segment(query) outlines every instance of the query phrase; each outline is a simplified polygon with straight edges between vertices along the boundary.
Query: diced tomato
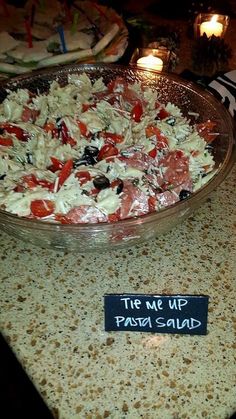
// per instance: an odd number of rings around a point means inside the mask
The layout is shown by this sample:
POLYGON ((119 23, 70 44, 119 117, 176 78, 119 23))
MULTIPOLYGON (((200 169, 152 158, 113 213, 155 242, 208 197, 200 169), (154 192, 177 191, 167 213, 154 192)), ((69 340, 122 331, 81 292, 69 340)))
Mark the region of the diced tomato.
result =
POLYGON ((63 166, 61 171, 59 175, 58 187, 58 191, 59 190, 66 180, 70 175, 72 171, 73 167, 73 160, 71 159, 69 159, 63 166))
POLYGON ((52 156, 50 157, 52 164, 48 169, 53 172, 55 172, 62 169, 64 163, 58 159, 52 156))
POLYGON ((81 121, 77 121, 77 123, 79 127, 81 135, 85 136, 86 138, 88 135, 88 130, 86 124, 81 121))
POLYGON ((0 145, 2 146, 6 146, 10 147, 8 146, 13 146, 13 142, 12 138, 8 137, 0 137, 0 145))
POLYGON ((10 134, 14 134, 18 140, 23 141, 27 141, 29 138, 29 134, 21 128, 15 125, 10 124, 6 123, 2 124, 0 124, 0 128, 5 129, 3 130, 10 134))
POLYGON ((122 135, 114 133, 108 132, 103 132, 99 135, 105 139, 105 142, 108 142, 114 144, 118 144, 123 142, 124 141, 124 137, 122 135))
POLYGON ((115 222, 119 220, 118 216, 114 213, 112 214, 108 214, 108 222, 111 222, 109 223, 114 222, 115 222))
POLYGON ((30 108, 26 106, 23 109, 22 115, 21 116, 21 120, 24 122, 35 122, 35 121, 38 116, 40 112, 40 111, 33 109, 30 108))
POLYGON ((43 127, 43 128, 46 132, 50 132, 55 128, 55 124, 52 122, 46 122, 43 127))
POLYGON ((158 134, 159 135, 161 131, 156 127, 152 125, 150 125, 146 127, 145 130, 146 137, 149 138, 153 136, 158 134))
POLYGON ((148 201, 149 212, 155 212, 156 210, 156 198, 153 196, 149 196, 148 201))
POLYGON ((88 104, 82 104, 82 112, 86 112, 90 107, 92 105, 88 104))
POLYGON ((31 174, 23 176, 22 180, 25 185, 30 189, 34 188, 39 185, 50 190, 52 190, 54 185, 54 183, 44 179, 37 179, 35 175, 34 174, 31 174))
POLYGON ((158 149, 154 148, 148 152, 148 155, 153 158, 155 158, 157 154, 157 150, 158 149))
POLYGON ((161 108, 158 113, 157 116, 160 120, 162 120, 170 116, 170 113, 168 112, 163 108, 161 108))
POLYGON ((30 189, 35 188, 37 185, 38 187, 38 182, 36 176, 33 174, 29 174, 24 176, 23 176, 22 180, 25 185, 30 189))
POLYGON ((50 215, 53 214, 55 206, 53 201, 46 199, 40 199, 32 201, 30 207, 32 215, 36 216, 34 217, 42 218, 50 215))
POLYGON ((148 125, 145 130, 146 136, 148 138, 155 136, 156 138, 157 143, 156 144, 156 148, 159 150, 166 148, 166 147, 168 144, 168 140, 158 127, 152 125, 148 125))
POLYGON ((61 133, 62 139, 62 143, 65 144, 67 143, 69 138, 69 134, 68 129, 64 121, 63 120, 60 124, 61 133))
POLYGON ((114 145, 110 144, 105 144, 100 150, 98 154, 97 159, 99 161, 107 158, 113 156, 117 155, 119 152, 117 148, 114 145))
POLYGON ((70 137, 69 137, 67 141, 67 144, 70 144, 71 147, 74 147, 77 143, 77 142, 74 138, 70 137))
POLYGON ((51 191, 52 191, 54 187, 54 183, 46 180, 44 179, 37 179, 37 184, 43 187, 44 188, 46 188, 50 190, 51 191))
POLYGON ((87 182, 91 180, 91 176, 89 172, 87 171, 80 171, 78 172, 77 172, 75 176, 78 178, 81 186, 85 184, 87 182))
POLYGON ((60 124, 61 136, 63 145, 64 144, 70 144, 71 146, 72 147, 76 145, 78 143, 69 135, 69 131, 64 121, 63 120, 60 124))
POLYGON ((140 101, 138 101, 133 107, 131 111, 131 118, 136 122, 140 122, 141 118, 143 114, 143 109, 142 105, 140 101))
POLYGON ((53 122, 49 122, 45 123, 45 124, 43 128, 46 132, 51 133, 53 139, 54 138, 58 138, 59 136, 59 131, 58 129, 53 122))
POLYGON ((71 222, 67 217, 65 214, 55 214, 55 216, 54 216, 56 221, 60 222, 62 224, 71 224, 71 222))
POLYGON ((196 124, 196 128, 200 136, 208 143, 210 143, 215 140, 218 135, 218 133, 212 131, 215 129, 216 125, 216 123, 210 120, 209 120, 203 123, 196 124))
POLYGON ((116 222, 120 220, 120 208, 118 208, 118 209, 115 213, 109 214, 108 215, 108 222, 116 222))
POLYGON ((93 104, 88 104, 84 103, 86 104, 82 104, 82 112, 85 112, 92 108, 96 108, 96 104, 95 103, 93 104))
POLYGON ((69 135, 69 131, 64 121, 62 121, 60 125, 61 130, 62 142, 64 144, 70 144, 71 146, 72 147, 76 145, 77 144, 76 140, 69 135))

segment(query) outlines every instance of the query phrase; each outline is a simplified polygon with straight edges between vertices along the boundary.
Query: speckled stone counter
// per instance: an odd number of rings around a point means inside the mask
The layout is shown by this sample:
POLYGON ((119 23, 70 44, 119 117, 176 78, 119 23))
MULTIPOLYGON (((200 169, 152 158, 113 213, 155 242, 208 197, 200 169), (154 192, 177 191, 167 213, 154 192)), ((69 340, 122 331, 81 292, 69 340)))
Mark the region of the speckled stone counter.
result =
POLYGON ((224 419, 230 417, 236 409, 235 386, 235 350, 236 250, 236 167, 230 175, 201 208, 190 219, 166 235, 151 242, 124 250, 85 255, 79 254, 64 254, 29 246, 1 233, 1 323, 3 334, 55 416, 61 419, 84 418, 174 419, 191 418, 224 419), (210 298, 209 305, 208 332, 207 336, 198 336, 142 333, 138 332, 104 332, 103 296, 107 293, 124 293, 208 294, 210 298))

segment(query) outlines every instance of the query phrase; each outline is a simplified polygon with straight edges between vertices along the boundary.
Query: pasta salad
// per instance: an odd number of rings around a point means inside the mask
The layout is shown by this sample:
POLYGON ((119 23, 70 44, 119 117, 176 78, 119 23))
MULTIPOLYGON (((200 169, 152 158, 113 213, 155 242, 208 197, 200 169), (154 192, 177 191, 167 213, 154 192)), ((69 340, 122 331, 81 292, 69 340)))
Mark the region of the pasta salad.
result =
POLYGON ((205 184, 215 173, 213 156, 211 152, 211 143, 217 136, 214 122, 192 123, 174 103, 162 103, 159 99, 158 89, 152 89, 137 82, 130 84, 120 76, 106 84, 101 77, 94 82, 84 73, 80 75, 68 74, 68 83, 62 86, 56 81, 51 82, 49 91, 35 94, 25 89, 10 91, 0 106, 0 208, 20 217, 26 217, 66 224, 113 222, 154 212, 170 206, 181 200, 186 199, 205 184))

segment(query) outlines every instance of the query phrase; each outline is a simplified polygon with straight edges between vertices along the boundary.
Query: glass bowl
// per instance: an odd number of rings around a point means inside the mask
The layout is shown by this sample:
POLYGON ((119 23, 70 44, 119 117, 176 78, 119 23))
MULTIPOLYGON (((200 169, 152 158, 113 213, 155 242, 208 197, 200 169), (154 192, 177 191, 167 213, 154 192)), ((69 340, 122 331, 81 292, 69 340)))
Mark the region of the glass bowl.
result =
POLYGON ((173 75, 140 69, 136 67, 129 67, 111 64, 103 65, 77 64, 68 66, 57 67, 17 77, 0 84, 0 102, 6 97, 6 89, 15 90, 19 88, 28 88, 34 92, 47 90, 51 81, 56 80, 62 83, 66 83, 68 73, 81 73, 86 72, 93 81, 102 76, 106 83, 118 76, 122 76, 129 82, 137 81, 152 88, 159 86, 163 103, 171 102, 177 105, 186 117, 190 118, 188 111, 199 114, 198 122, 204 122, 209 119, 217 122, 217 131, 219 135, 213 144, 213 152, 216 163, 217 172, 209 182, 188 198, 173 205, 157 212, 112 223, 82 224, 58 224, 37 220, 19 217, 0 209, 0 228, 9 234, 30 243, 40 246, 59 250, 85 252, 130 246, 153 238, 168 231, 191 215, 204 201, 209 195, 223 180, 229 172, 235 160, 235 145, 233 120, 222 104, 216 100, 213 96, 192 83, 173 75))

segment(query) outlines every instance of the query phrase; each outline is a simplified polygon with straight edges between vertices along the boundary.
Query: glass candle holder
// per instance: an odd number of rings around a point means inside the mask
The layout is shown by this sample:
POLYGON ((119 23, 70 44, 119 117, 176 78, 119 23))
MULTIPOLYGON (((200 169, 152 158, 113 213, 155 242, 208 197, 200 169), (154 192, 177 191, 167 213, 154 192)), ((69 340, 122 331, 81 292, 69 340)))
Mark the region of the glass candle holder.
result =
POLYGON ((150 70, 155 70, 160 72, 163 71, 168 71, 170 59, 170 52, 168 49, 164 48, 136 48, 130 60, 130 65, 133 65, 150 70))
POLYGON ((208 38, 212 37, 213 35, 217 37, 223 38, 229 24, 229 16, 225 15, 218 14, 204 13, 200 13, 202 14, 198 14, 195 20, 194 25, 194 34, 196 39, 204 35, 204 32, 208 38))

